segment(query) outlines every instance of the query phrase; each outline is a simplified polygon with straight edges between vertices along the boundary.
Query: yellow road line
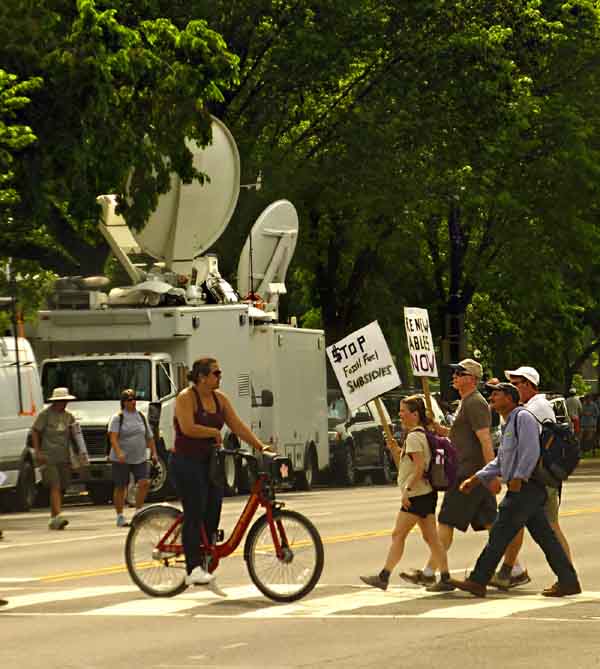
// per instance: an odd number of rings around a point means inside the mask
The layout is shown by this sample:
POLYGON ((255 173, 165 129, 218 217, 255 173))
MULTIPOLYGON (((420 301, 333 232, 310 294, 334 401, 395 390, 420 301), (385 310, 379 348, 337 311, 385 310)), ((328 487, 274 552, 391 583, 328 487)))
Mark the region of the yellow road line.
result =
MULTIPOLYGON (((125 565, 121 564, 93 569, 60 573, 41 577, 37 580, 50 583, 81 578, 113 574, 126 573, 127 569, 125 565)), ((361 540, 385 537, 391 534, 392 528, 388 529, 346 534, 322 538, 324 545, 331 545, 335 544, 361 540)), ((600 507, 593 507, 560 512, 560 517, 567 517, 590 514, 600 513, 600 507)), ((138 564, 138 568, 150 567, 153 563, 150 561, 138 564)), ((243 555, 243 548, 239 548, 230 555, 234 556, 239 556, 243 555)), ((417 532, 416 525, 411 532, 417 532)))

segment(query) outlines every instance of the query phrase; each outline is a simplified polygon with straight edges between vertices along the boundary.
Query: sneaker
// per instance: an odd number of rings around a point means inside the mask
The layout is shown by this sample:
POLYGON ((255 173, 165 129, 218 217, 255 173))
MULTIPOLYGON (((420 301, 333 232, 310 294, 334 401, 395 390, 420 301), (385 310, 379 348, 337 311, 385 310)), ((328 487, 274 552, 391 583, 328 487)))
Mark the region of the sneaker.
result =
POLYGON ((375 587, 385 591, 388 586, 388 582, 381 578, 379 574, 372 576, 360 576, 360 579, 366 584, 372 587, 375 587))
POLYGON ((49 529, 54 530, 63 530, 70 522, 62 516, 58 515, 59 516, 52 517, 49 523, 49 529))
POLYGON ((215 594, 219 596, 224 598, 228 596, 226 592, 218 585, 216 578, 212 578, 207 585, 208 589, 212 591, 215 594))
POLYGON ((124 515, 122 514, 118 514, 116 520, 116 526, 119 527, 128 527, 129 525, 124 515))
POLYGON ((186 575, 185 581, 186 585, 206 585, 210 583, 215 578, 214 574, 210 574, 201 567, 197 565, 190 574, 186 575))
POLYGON ((496 588, 504 591, 508 591, 511 586, 512 576, 504 577, 499 570, 492 577, 488 584, 496 588))
POLYGON ((402 572, 399 574, 402 579, 408 582, 416 585, 427 586, 432 586, 436 584, 436 579, 434 574, 430 576, 424 574, 422 570, 413 570, 410 572, 402 572))
POLYGON ((426 591, 431 592, 450 592, 455 590, 455 586, 447 580, 441 579, 432 585, 425 587, 426 591))
POLYGON ((524 585, 531 582, 531 579, 528 574, 527 570, 525 570, 520 574, 515 576, 511 576, 510 581, 510 588, 516 587, 522 585, 524 585))
POLYGON ((581 593, 581 586, 577 580, 574 584, 562 584, 557 582, 542 591, 541 595, 548 597, 560 597, 579 594, 581 593))

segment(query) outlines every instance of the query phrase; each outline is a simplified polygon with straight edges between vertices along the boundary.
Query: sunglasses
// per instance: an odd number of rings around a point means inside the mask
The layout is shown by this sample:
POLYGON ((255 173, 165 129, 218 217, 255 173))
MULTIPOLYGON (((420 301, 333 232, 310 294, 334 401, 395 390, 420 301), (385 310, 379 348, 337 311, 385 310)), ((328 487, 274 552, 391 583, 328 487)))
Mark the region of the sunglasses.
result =
POLYGON ((136 397, 127 397, 123 399, 125 400, 123 401, 136 401, 136 397))
POLYGON ((218 370, 213 370, 212 369, 211 374, 218 378, 222 376, 222 370, 216 369, 218 370))
POLYGON ((458 377, 467 376, 472 376, 471 374, 465 371, 454 371, 453 374, 453 376, 460 376, 458 377))

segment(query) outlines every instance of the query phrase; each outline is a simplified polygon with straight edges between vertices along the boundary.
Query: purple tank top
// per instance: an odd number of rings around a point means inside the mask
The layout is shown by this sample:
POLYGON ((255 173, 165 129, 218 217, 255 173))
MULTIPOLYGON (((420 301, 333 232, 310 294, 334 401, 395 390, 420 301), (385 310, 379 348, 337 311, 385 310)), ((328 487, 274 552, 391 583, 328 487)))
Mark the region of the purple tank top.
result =
MULTIPOLYGON (((176 417, 174 418, 175 438, 175 453, 191 457, 197 458, 204 461, 208 461, 211 450, 215 445, 215 440, 211 438, 202 438, 190 437, 183 434, 176 417)), ((202 426, 216 428, 220 430, 224 424, 225 420, 223 410, 214 391, 212 393, 216 408, 216 412, 212 413, 205 411, 199 394, 196 388, 192 385, 192 390, 196 398, 196 409, 194 415, 194 422, 202 426)))

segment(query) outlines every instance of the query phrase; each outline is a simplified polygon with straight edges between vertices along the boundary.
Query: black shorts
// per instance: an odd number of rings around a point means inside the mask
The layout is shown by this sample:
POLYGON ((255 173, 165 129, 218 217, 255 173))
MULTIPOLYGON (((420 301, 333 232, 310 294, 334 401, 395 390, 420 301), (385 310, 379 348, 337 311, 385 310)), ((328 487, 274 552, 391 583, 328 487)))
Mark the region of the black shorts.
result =
POLYGON ((112 476, 115 487, 126 487, 129 483, 130 477, 130 473, 133 474, 135 482, 149 478, 149 463, 145 461, 141 463, 132 464, 116 462, 112 462, 112 476))
POLYGON ((479 485, 472 490, 470 494, 461 493, 458 489, 459 482, 457 485, 445 492, 441 508, 438 517, 438 522, 465 532, 470 524, 474 531, 480 531, 492 525, 495 520, 497 512, 496 498, 485 485, 479 485))
POLYGON ((429 515, 435 514, 437 503, 437 491, 433 491, 423 495, 421 495, 410 497, 411 504, 409 508, 402 506, 401 511, 425 518, 429 515))

